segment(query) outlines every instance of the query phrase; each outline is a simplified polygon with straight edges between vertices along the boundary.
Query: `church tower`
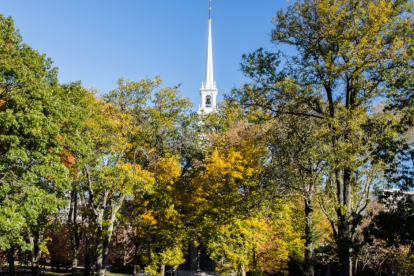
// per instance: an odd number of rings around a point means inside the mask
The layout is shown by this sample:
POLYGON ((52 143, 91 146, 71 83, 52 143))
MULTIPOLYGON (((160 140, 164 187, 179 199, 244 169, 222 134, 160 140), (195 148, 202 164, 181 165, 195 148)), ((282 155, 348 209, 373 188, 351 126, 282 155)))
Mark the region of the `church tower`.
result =
POLYGON ((216 98, 218 93, 218 89, 216 88, 216 84, 213 77, 213 63, 212 46, 211 23, 211 0, 209 0, 209 15, 208 24, 209 22, 208 39, 207 56, 206 69, 205 80, 202 84, 202 86, 199 91, 201 98, 201 103, 199 106, 198 113, 200 114, 202 113, 207 114, 217 110, 216 103, 216 98))

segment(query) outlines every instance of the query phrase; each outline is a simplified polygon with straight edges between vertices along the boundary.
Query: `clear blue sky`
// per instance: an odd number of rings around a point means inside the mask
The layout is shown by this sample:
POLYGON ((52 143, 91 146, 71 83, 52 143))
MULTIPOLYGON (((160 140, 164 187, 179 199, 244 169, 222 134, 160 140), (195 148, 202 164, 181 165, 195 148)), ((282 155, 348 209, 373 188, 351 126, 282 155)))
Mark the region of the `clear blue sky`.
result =
MULTIPOLYGON (((116 87, 117 78, 122 77, 133 80, 160 75, 165 86, 171 86, 181 83, 181 90, 184 96, 192 99, 196 109, 200 101, 198 91, 204 78, 207 43, 208 20, 208 0, 179 0, 175 1, 159 0, 107 0, 103 1, 83 0, 0 0, 0 13, 6 16, 12 16, 23 37, 25 43, 52 58, 59 69, 59 79, 61 83, 80 80, 85 87, 97 87, 103 94, 116 87)), ((253 51, 260 47, 274 51, 274 46, 269 42, 272 25, 271 20, 276 11, 287 6, 286 0, 212 0, 212 25, 214 68, 214 76, 219 92, 220 101, 224 92, 229 92, 232 87, 240 85, 247 81, 239 69, 242 54, 253 51)))

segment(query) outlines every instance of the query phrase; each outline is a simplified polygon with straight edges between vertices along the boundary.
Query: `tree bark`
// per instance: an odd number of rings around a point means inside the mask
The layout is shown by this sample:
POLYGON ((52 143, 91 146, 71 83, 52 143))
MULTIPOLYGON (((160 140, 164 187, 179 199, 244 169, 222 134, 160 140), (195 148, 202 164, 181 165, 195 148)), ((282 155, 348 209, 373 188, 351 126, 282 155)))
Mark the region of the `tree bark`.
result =
POLYGON ((79 249, 81 233, 77 223, 77 207, 78 199, 77 194, 78 196, 76 189, 72 189, 70 208, 68 218, 69 227, 71 235, 72 258, 72 273, 71 271, 72 276, 76 276, 78 261, 79 249))
POLYGON ((76 246, 72 248, 72 273, 71 271, 72 276, 75 276, 77 272, 78 261, 79 249, 79 243, 78 241, 76 246))
POLYGON ((161 276, 164 276, 165 274, 165 264, 162 264, 160 270, 160 272, 161 276))
POLYGON ((241 266, 241 276, 246 276, 246 271, 245 266, 243 263, 241 266))
MULTIPOLYGON (((102 222, 103 224, 103 215, 97 217, 97 241, 96 245, 97 251, 97 255, 96 268, 98 276, 104 276, 106 271, 106 266, 108 259, 110 240, 113 232, 114 226, 115 221, 116 223, 116 215, 121 205, 113 206, 109 220, 109 222, 104 235, 103 227, 102 222)), ((120 200, 121 203, 123 201, 123 197, 120 200)))
POLYGON ((29 237, 29 241, 31 246, 31 258, 32 272, 32 276, 36 276, 40 274, 39 263, 41 258, 42 252, 42 248, 41 244, 43 243, 43 235, 37 231, 33 233, 33 237, 29 237))
POLYGON ((353 275, 357 275, 358 265, 358 258, 356 258, 353 262, 353 267, 352 265, 353 271, 353 275))
POLYGON ((10 247, 7 251, 7 258, 9 266, 9 270, 8 275, 11 276, 15 276, 15 268, 14 264, 15 260, 14 254, 15 256, 15 249, 14 247, 10 247))
POLYGON ((351 234, 350 236, 351 218, 351 171, 348 169, 343 169, 342 175, 338 170, 337 175, 337 184, 339 204, 339 208, 337 209, 338 223, 337 227, 338 229, 338 235, 337 240, 340 275, 343 276, 352 276, 351 252, 351 234))
POLYGON ((92 256, 90 247, 92 243, 91 241, 91 237, 87 235, 86 237, 85 254, 85 258, 84 267, 85 265, 84 272, 84 276, 91 276, 91 254, 92 256))
POLYGON ((113 230, 113 223, 111 223, 108 228, 107 230, 107 234, 105 235, 103 243, 104 243, 103 259, 104 271, 106 270, 106 266, 108 262, 109 250, 110 242, 113 230))
POLYGON ((104 258, 104 246, 103 237, 102 239, 103 234, 102 221, 99 226, 97 228, 96 251, 97 252, 96 261, 96 271, 98 276, 103 276, 105 275, 104 258))
POLYGON ((72 248, 72 270, 71 272, 72 276, 75 276, 77 272, 78 261, 79 249, 79 242, 77 242, 76 246, 72 248))
POLYGON ((305 198, 305 218, 306 222, 305 229, 305 261, 306 263, 305 272, 307 276, 314 276, 314 265, 315 261, 314 242, 313 219, 313 209, 312 200, 311 198, 307 198, 306 200, 305 198))

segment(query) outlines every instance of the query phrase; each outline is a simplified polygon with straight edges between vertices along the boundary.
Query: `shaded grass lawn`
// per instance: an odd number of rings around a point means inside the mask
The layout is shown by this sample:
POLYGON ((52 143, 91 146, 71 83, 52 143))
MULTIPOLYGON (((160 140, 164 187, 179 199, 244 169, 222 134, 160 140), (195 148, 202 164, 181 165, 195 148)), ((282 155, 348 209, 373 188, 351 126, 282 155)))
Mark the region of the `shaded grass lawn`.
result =
MULTIPOLYGON (((71 271, 67 271, 62 272, 49 272, 45 273, 45 275, 52 276, 69 276, 71 275, 71 271)), ((125 273, 111 273, 107 271, 106 274, 108 276, 128 276, 131 274, 125 273)), ((78 270, 76 274, 78 276, 83 276, 83 270, 78 270)))

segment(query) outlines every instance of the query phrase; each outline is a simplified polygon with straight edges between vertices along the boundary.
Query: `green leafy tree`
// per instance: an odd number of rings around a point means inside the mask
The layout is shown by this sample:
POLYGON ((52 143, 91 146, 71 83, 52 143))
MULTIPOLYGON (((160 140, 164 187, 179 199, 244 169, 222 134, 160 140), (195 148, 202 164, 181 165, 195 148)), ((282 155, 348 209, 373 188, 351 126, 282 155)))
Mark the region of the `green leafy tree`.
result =
POLYGON ((96 229, 95 237, 96 247, 96 268, 98 275, 104 275, 106 270, 106 264, 108 259, 109 247, 115 223, 117 219, 117 215, 126 197, 132 194, 133 191, 140 191, 143 193, 151 189, 153 181, 152 174, 144 170, 139 165, 130 163, 126 158, 126 154, 131 146, 130 141, 135 126, 130 115, 121 111, 117 106, 99 99, 97 99, 95 104, 91 108, 91 115, 87 123, 88 134, 92 140, 91 146, 89 148, 88 156, 85 156, 84 165, 81 169, 82 174, 80 179, 84 201, 88 203, 86 207, 90 217, 90 223, 89 227, 96 229))
POLYGON ((105 95, 103 99, 98 99, 92 108, 90 118, 86 125, 87 134, 92 140, 92 144, 83 159, 81 187, 83 200, 87 204, 86 208, 91 220, 89 228, 97 228, 96 241, 97 270, 99 275, 104 275, 111 237, 116 222, 121 215, 119 211, 124 208, 122 214, 132 226, 137 228, 136 237, 142 228, 148 230, 149 246, 154 246, 158 251, 147 250, 149 258, 146 262, 159 265, 164 261, 170 262, 172 256, 168 257, 168 252, 173 252, 178 257, 176 250, 181 248, 180 231, 173 232, 181 227, 180 218, 175 209, 173 186, 181 172, 180 150, 185 147, 185 129, 188 119, 188 111, 191 104, 189 100, 181 97, 177 87, 158 89, 162 80, 158 76, 154 80, 146 79, 137 82, 120 79, 117 88, 105 95), (156 225, 146 223, 147 212, 153 215, 156 225))
MULTIPOLYGON (((85 125, 90 106, 94 99, 93 94, 81 87, 80 81, 59 86, 62 99, 66 104, 65 110, 65 119, 61 122, 63 126, 58 137, 63 143, 63 148, 60 154, 60 160, 69 172, 69 181, 68 185, 71 189, 71 195, 68 221, 71 232, 75 237, 71 239, 73 255, 73 266, 72 273, 75 274, 77 265, 77 255, 79 251, 80 235, 76 220, 78 219, 75 207, 75 214, 73 214, 76 191, 76 185, 77 169, 81 163, 82 159, 80 158, 90 142, 89 136, 82 135, 85 125), (71 225, 72 221, 75 225, 71 225)), ((53 220, 56 219, 51 216, 51 210, 45 209, 41 213, 35 221, 28 224, 27 233, 31 248, 31 253, 32 275, 40 274, 39 263, 42 257, 46 237, 45 233, 53 220)))
MULTIPOLYGON (((206 155, 195 168, 198 174, 191 181, 192 194, 189 200, 191 205, 196 210, 192 215, 199 218, 199 235, 198 239, 202 241, 209 254, 218 264, 216 269, 227 273, 237 271, 245 275, 248 270, 257 270, 257 255, 265 249, 262 245, 269 243, 272 238, 269 229, 273 222, 266 223, 269 216, 267 208, 270 203, 263 187, 265 179, 263 173, 269 156, 263 137, 263 130, 259 125, 250 124, 245 121, 235 121, 231 122, 232 118, 240 117, 236 110, 231 108, 223 112, 229 114, 222 117, 231 119, 224 122, 222 132, 207 134, 206 155)), ((288 259, 289 250, 283 250, 284 258, 288 259)), ((296 238, 300 239, 300 234, 296 238)))
MULTIPOLYGON (((138 122, 139 126, 132 139, 132 147, 128 154, 128 159, 132 162, 139 164, 154 175, 155 185, 152 193, 137 194, 125 201, 124 208, 125 219, 123 221, 127 229, 130 224, 132 229, 129 233, 137 251, 140 245, 147 254, 141 257, 141 262, 147 264, 146 269, 154 273, 160 266, 162 276, 165 270, 165 265, 177 265, 183 262, 182 248, 188 244, 188 233, 184 224, 184 216, 181 203, 183 178, 190 172, 192 157, 197 146, 196 127, 196 117, 190 113, 191 101, 182 97, 178 87, 167 87, 148 93, 147 101, 142 103, 138 106, 132 106, 127 103, 123 105, 138 122)), ((158 83, 154 87, 154 91, 161 83, 161 79, 155 78, 158 83)), ((108 98, 113 98, 116 94, 109 94, 108 98)), ((134 262, 139 262, 137 254, 134 262)), ((131 97, 136 97, 132 92, 131 97)))
POLYGON ((282 199, 274 199, 272 200, 265 218, 266 226, 265 239, 260 240, 252 261, 254 271, 263 274, 263 272, 270 274, 278 273, 286 275, 290 273, 289 263, 295 262, 298 263, 303 263, 303 251, 308 244, 304 238, 304 233, 303 204, 297 198, 284 198, 282 199))
MULTIPOLYGON (((233 98, 245 107, 254 107, 260 111, 263 118, 267 115, 276 116, 280 114, 318 118, 321 124, 329 128, 324 137, 328 142, 329 154, 326 161, 329 165, 329 180, 326 185, 334 202, 333 211, 329 214, 336 243, 340 265, 341 275, 352 275, 352 237, 362 209, 366 208, 368 186, 359 182, 365 176, 376 176, 373 169, 369 174, 366 169, 374 165, 384 151, 379 142, 384 139, 397 145, 399 137, 388 122, 379 120, 377 124, 370 124, 370 119, 367 115, 371 110, 373 102, 381 97, 387 96, 387 91, 394 91, 392 77, 411 72, 412 50, 412 1, 307 0, 295 2, 285 11, 281 10, 275 15, 272 41, 277 45, 288 45, 295 48, 295 54, 287 57, 287 65, 284 71, 279 69, 280 54, 273 54, 260 50, 244 57, 242 68, 246 75, 253 79, 253 83, 242 88, 234 90, 233 98), (306 106, 308 112, 302 112, 302 106, 306 106), (362 201, 357 198, 366 195, 362 201), (375 139, 383 135, 383 139, 375 139)), ((387 147, 387 155, 391 160, 398 153, 387 147)))
POLYGON ((271 194, 273 198, 296 197, 303 201, 303 208, 305 219, 304 227, 305 253, 305 270, 307 275, 314 276, 314 266, 316 261, 315 248, 318 241, 318 227, 315 223, 315 214, 317 211, 317 195, 321 193, 326 172, 327 165, 324 159, 324 151, 325 141, 317 135, 321 128, 316 118, 308 117, 302 118, 289 116, 284 114, 271 121, 272 122, 267 132, 267 140, 272 157, 270 164, 266 169, 266 176, 271 181, 266 188, 271 194))
MULTIPOLYGON (((28 248, 26 240, 31 240, 31 250, 33 254, 34 266, 33 274, 37 273, 38 261, 44 241, 42 237, 43 227, 52 212, 56 211, 66 203, 64 195, 70 185, 68 164, 76 162, 66 154, 66 149, 72 145, 72 136, 81 126, 81 121, 72 119, 85 113, 79 102, 71 100, 85 98, 85 94, 78 83, 66 85, 59 85, 57 77, 57 69, 52 67, 52 60, 24 43, 11 18, 6 18, 0 15, 0 127, 1 131, 0 140, 0 177, 1 181, 0 194, 0 217, 3 222, 0 227, 0 248, 9 250, 12 257, 17 247, 28 248)), ((13 261, 10 257, 11 269, 13 275, 13 261)))

